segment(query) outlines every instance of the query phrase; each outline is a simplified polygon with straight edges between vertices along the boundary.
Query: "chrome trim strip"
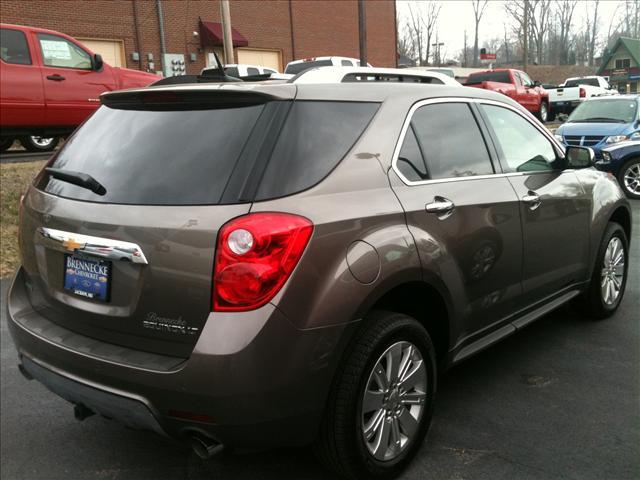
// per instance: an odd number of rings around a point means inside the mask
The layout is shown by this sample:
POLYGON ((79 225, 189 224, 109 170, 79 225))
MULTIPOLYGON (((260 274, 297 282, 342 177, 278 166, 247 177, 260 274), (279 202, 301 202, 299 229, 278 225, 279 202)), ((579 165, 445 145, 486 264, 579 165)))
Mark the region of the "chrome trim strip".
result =
POLYGON ((134 243, 99 237, 73 233, 63 231, 40 226, 37 230, 41 237, 47 241, 49 246, 58 250, 73 253, 77 252, 93 256, 104 258, 111 260, 121 260, 128 261, 139 264, 147 265, 148 262, 140 246, 134 243))
POLYGON ((499 173, 484 175, 468 176, 416 181, 411 181, 405 178, 398 168, 397 163, 399 154, 412 118, 416 110, 421 107, 426 105, 444 103, 482 103, 494 105, 506 108, 511 110, 527 121, 549 139, 556 148, 556 152, 564 158, 564 149, 550 132, 543 127, 542 128, 528 118, 520 111, 516 108, 508 104, 492 100, 488 100, 475 98, 453 97, 444 97, 440 98, 434 98, 420 101, 414 104, 409 111, 406 117, 393 153, 392 160, 392 168, 402 182, 409 186, 443 183, 454 181, 460 181, 479 180, 483 179, 526 175, 549 172, 519 172, 499 173))

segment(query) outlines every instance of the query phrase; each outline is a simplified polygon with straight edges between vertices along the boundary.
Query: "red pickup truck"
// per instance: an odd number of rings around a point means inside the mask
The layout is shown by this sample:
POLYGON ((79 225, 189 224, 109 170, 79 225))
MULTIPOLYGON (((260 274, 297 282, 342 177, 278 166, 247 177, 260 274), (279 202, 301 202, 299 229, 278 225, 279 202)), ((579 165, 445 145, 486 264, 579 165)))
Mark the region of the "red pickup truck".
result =
POLYGON ((37 151, 51 150, 58 141, 58 137, 68 135, 93 112, 100 106, 99 96, 102 92, 126 88, 145 86, 159 79, 157 75, 140 71, 112 67, 103 62, 101 56, 92 52, 73 38, 61 33, 45 29, 5 24, 0 24, 0 151, 7 150, 17 137, 28 150, 37 151))
POLYGON ((528 110, 536 115, 542 122, 546 122, 548 118, 549 108, 549 98, 548 94, 542 86, 537 82, 533 82, 525 72, 513 69, 494 69, 471 74, 467 79, 465 86, 481 88, 498 92, 508 96, 522 105, 528 110))

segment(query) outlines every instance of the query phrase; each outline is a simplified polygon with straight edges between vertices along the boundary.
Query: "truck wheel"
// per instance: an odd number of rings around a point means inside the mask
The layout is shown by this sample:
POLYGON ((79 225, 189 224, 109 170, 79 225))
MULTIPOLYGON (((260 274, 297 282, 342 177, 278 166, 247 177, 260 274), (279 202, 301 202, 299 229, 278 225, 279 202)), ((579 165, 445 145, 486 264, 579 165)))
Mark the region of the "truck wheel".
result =
POLYGON ((4 137, 0 138, 0 152, 4 152, 9 149, 12 145, 15 139, 12 137, 4 137))
POLYGON ((375 310, 363 320, 363 329, 357 334, 336 374, 314 450, 321 462, 340 476, 352 479, 380 479, 394 477, 408 464, 419 449, 430 424, 436 389, 436 367, 434 347, 427 331, 419 322, 403 314, 375 310))
POLYGON ((20 141, 24 148, 29 151, 34 152, 47 152, 53 150, 57 145, 59 141, 59 137, 25 136, 24 137, 20 137, 20 141))
POLYGON ((538 113, 536 115, 539 120, 544 123, 547 122, 548 118, 548 107, 546 102, 541 102, 540 105, 538 113))
POLYGON ((626 196, 633 199, 640 199, 640 156, 629 160, 622 166, 618 174, 618 181, 626 196))

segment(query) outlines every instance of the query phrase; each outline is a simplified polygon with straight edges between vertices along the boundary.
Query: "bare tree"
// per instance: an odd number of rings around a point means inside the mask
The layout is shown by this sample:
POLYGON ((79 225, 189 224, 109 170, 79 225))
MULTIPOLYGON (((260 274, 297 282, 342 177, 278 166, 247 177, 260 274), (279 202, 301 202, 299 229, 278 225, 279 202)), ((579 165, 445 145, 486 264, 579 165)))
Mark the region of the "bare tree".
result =
POLYGON ((413 6, 409 3, 409 11, 408 28, 414 53, 420 65, 428 64, 429 61, 431 41, 435 34, 439 14, 441 6, 437 2, 429 1, 427 2, 420 2, 413 6))
POLYGON ((556 65, 568 63, 568 58, 570 46, 571 31, 574 12, 577 4, 579 0, 556 0, 556 19, 559 25, 558 38, 558 54, 556 58, 556 65))
POLYGON ((473 63, 474 67, 478 67, 479 33, 479 24, 481 20, 486 8, 488 4, 488 0, 472 0, 472 4, 474 13, 475 25, 475 30, 474 45, 473 56, 474 54, 473 63))
POLYGON ((551 9, 551 0, 530 0, 529 15, 529 25, 532 37, 534 41, 536 50, 536 60, 538 64, 544 64, 545 39, 549 26, 549 21, 551 9))
POLYGON ((624 5, 625 7, 625 29, 624 34, 633 38, 640 38, 640 0, 626 0, 624 5))
POLYGON ((589 36, 588 41, 588 65, 593 67, 594 63, 594 57, 595 49, 597 41, 598 29, 598 14, 599 0, 595 0, 595 7, 593 13, 593 17, 592 21, 588 14, 586 18, 587 26, 587 31, 589 36))

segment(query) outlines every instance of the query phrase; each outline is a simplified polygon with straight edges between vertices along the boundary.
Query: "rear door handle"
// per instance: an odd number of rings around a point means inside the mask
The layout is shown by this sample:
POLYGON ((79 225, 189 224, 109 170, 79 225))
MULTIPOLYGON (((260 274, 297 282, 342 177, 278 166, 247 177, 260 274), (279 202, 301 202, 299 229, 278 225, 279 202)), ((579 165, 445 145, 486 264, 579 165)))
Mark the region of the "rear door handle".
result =
POLYGON ((530 210, 534 210, 538 208, 539 207, 541 203, 540 196, 536 193, 532 191, 528 191, 526 195, 522 197, 522 201, 527 204, 528 204, 530 210))
POLYGON ((61 81, 65 80, 65 77, 61 75, 57 74, 51 74, 53 75, 48 75, 46 78, 49 80, 57 81, 61 81))
POLYGON ((446 198, 439 196, 434 197, 434 201, 426 205, 425 208, 428 213, 433 213, 437 214, 440 219, 446 218, 452 214, 455 207, 455 204, 450 200, 446 198))

